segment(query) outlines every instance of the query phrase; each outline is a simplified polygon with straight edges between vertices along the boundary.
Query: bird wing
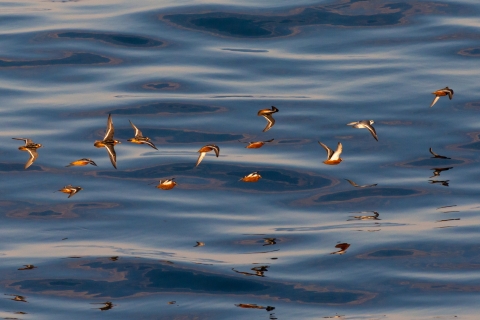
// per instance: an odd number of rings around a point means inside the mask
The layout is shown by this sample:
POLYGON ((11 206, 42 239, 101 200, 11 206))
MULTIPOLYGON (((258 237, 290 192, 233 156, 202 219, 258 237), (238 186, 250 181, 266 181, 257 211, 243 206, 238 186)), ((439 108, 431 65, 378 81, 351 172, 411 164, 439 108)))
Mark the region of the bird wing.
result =
POLYGON ((348 181, 352 186, 357 187, 359 186, 354 182, 348 179, 344 179, 347 181, 348 181))
POLYGON ((12 139, 24 141, 25 142, 25 146, 27 146, 27 145, 32 143, 34 142, 30 139, 26 138, 12 138, 12 139))
POLYGON ((34 161, 38 158, 38 154, 36 150, 34 149, 27 148, 28 153, 29 151, 30 157, 30 158, 25 165, 24 169, 26 169, 32 165, 34 161))
POLYGON ((275 123, 275 121, 271 114, 264 114, 263 117, 267 120, 267 124, 263 131, 264 132, 268 131, 275 123))
POLYGON ((116 164, 116 153, 113 144, 105 144, 105 147, 109 155, 111 162, 115 169, 117 169, 116 164))
POLYGON ((214 151, 216 155, 216 157, 219 157, 220 149, 218 146, 214 145, 212 146, 211 146, 214 151))
POLYGON ((195 167, 197 167, 201 162, 205 156, 206 154, 206 152, 201 152, 196 163, 195 167))
POLYGON ((378 141, 378 139, 375 128, 371 125, 369 124, 365 124, 365 126, 370 132, 374 138, 378 141))
POLYGON ((106 141, 113 141, 114 133, 114 129, 113 122, 111 116, 111 114, 110 113, 107 122, 107 130, 105 136, 103 140, 106 141))
POLYGON ((437 102, 440 97, 441 96, 435 96, 435 97, 430 106, 431 107, 437 102))
POLYGON ((332 150, 327 146, 319 141, 318 142, 327 152, 327 160, 331 160, 330 159, 334 153, 333 150, 332 150))
POLYGON ((337 149, 332 155, 330 159, 328 160, 339 160, 340 156, 341 152, 342 154, 343 148, 342 143, 338 142, 337 149))
POLYGON ((432 148, 429 148, 429 151, 433 156, 438 157, 439 155, 434 152, 433 152, 432 148))
POLYGON ((265 143, 274 141, 273 137, 272 139, 265 141, 262 142, 266 142, 265 143))
POLYGON ((77 189, 72 189, 69 196, 67 197, 69 198, 76 194, 78 191, 77 189))
POLYGON ((453 90, 450 90, 449 89, 448 94, 450 101, 453 97, 453 93, 454 94, 453 90))
POLYGON ((131 125, 135 131, 135 138, 142 137, 143 137, 142 133, 129 119, 129 121, 131 125))
POLYGON ((97 166, 97 165, 93 160, 89 160, 89 163, 95 166, 97 166))
POLYGON ((357 126, 359 122, 357 121, 353 122, 351 122, 346 125, 350 126, 354 126, 355 128, 356 124, 357 126))
POLYGON ((155 149, 158 150, 155 145, 151 142, 149 141, 145 141, 144 144, 146 144, 155 149))

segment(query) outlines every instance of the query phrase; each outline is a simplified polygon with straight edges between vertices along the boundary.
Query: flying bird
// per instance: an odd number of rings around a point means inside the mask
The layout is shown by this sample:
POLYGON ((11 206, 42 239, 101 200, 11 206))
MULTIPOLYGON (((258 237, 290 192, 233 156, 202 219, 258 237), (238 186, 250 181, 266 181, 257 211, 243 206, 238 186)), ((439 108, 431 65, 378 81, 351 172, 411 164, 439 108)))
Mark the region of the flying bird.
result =
POLYGON ((30 270, 38 267, 35 266, 33 265, 28 264, 30 265, 24 265, 24 267, 22 268, 17 269, 19 270, 30 270))
POLYGON ((271 140, 264 141, 248 142, 242 142, 249 144, 244 148, 260 148, 266 143, 268 143, 274 141, 274 139, 269 139, 271 140))
POLYGON ((374 120, 362 120, 360 121, 352 122, 347 124, 348 126, 352 126, 354 128, 359 128, 357 129, 365 128, 369 130, 374 139, 378 141, 378 137, 374 127, 372 125, 374 124, 374 120))
POLYGON ((429 152, 434 156, 431 158, 446 159, 451 159, 451 158, 444 156, 442 156, 433 152, 432 148, 429 148, 429 152))
POLYGON ((129 121, 131 125, 135 131, 135 137, 126 141, 137 144, 146 144, 155 149, 158 150, 155 145, 151 142, 150 143, 150 138, 146 137, 143 136, 141 131, 129 120, 129 121))
POLYGON ((205 156, 207 152, 214 151, 216 155, 216 157, 219 157, 220 149, 218 146, 211 144, 213 145, 207 145, 203 147, 198 151, 200 154, 196 163, 195 167, 197 167, 201 162, 205 156))
POLYGON ((33 163, 38 157, 37 149, 43 147, 41 146, 43 145, 34 143, 31 139, 25 138, 11 138, 17 140, 21 140, 25 142, 25 145, 18 148, 20 150, 29 152, 30 156, 29 160, 25 163, 24 169, 26 169, 32 165, 33 163))
POLYGON ((279 110, 274 106, 272 106, 271 109, 265 109, 259 110, 257 114, 258 116, 262 116, 267 120, 267 124, 263 131, 264 132, 268 131, 275 123, 275 121, 273 117, 272 118, 272 114, 278 112, 279 110))
POLYGON ((120 141, 116 140, 114 140, 114 128, 111 116, 111 114, 109 114, 107 122, 107 128, 106 133, 103 140, 98 140, 94 142, 94 146, 98 148, 104 147, 107 151, 109 155, 111 162, 115 169, 117 169, 116 164, 116 153, 114 147, 117 144, 121 143, 120 141))
POLYGON ((342 255, 342 254, 346 253, 346 251, 350 246, 350 244, 346 243, 342 243, 338 244, 334 247, 340 249, 339 251, 333 252, 330 254, 338 254, 342 255))
POLYGON ((448 188, 449 184, 449 180, 442 181, 438 180, 430 180, 428 181, 432 184, 440 183, 443 186, 447 186, 448 188))
POLYGON ((254 172, 247 175, 240 179, 240 181, 247 182, 256 182, 263 177, 258 173, 260 172, 254 172))
POLYGON ((431 178, 436 177, 441 175, 439 174, 443 171, 446 171, 454 168, 452 167, 446 167, 442 168, 434 168, 430 169, 435 171, 433 171, 433 176, 429 177, 431 178))
POLYGON ((364 185, 361 186, 357 184, 353 181, 348 179, 344 179, 347 181, 353 186, 359 188, 365 188, 378 186, 376 185, 378 184, 364 185))
POLYGON ((434 93, 435 97, 430 106, 431 107, 436 103, 441 96, 446 96, 448 95, 450 100, 452 100, 454 93, 455 92, 451 89, 447 87, 440 89, 432 93, 433 95, 434 93))
POLYGON ((176 178, 171 178, 173 179, 166 179, 160 180, 158 185, 155 187, 164 190, 169 190, 174 188, 177 184, 174 180, 176 178))
POLYGON ((72 185, 68 185, 63 188, 57 191, 59 191, 70 195, 67 197, 69 198, 76 194, 77 193, 81 190, 83 190, 83 188, 76 186, 78 187, 73 187, 72 185))
MULTIPOLYGON (((353 219, 349 219, 346 221, 357 220, 382 220, 377 217, 379 217, 379 213, 375 211, 371 211, 373 212, 373 215, 367 215, 353 216, 349 216, 353 219)), ((366 212, 358 212, 361 213, 368 213, 366 212)))
POLYGON ((97 166, 97 165, 93 160, 86 158, 81 158, 83 159, 76 160, 72 162, 68 165, 65 167, 78 166, 85 166, 89 164, 94 165, 92 166, 97 166))
POLYGON ((342 144, 338 141, 337 149, 335 152, 327 146, 321 142, 317 142, 327 151, 327 160, 323 161, 324 164, 331 165, 338 165, 342 160, 340 156, 343 150, 342 144))

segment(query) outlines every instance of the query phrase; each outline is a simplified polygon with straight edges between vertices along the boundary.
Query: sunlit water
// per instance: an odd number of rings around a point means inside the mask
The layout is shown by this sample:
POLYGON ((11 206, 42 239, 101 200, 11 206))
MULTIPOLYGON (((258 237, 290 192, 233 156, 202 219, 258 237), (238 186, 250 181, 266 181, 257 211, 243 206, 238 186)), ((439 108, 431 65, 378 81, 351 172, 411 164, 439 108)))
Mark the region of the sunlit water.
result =
POLYGON ((480 286, 479 199, 478 153, 480 148, 478 75, 480 71, 480 4, 475 1, 298 1, 293 7, 291 1, 76 1, 0 2, 1 186, 1 282, 0 317, 26 319, 251 319, 477 319, 480 286), (109 112, 114 122, 118 170, 113 169, 105 148, 96 149, 92 142, 103 139, 109 112), (16 149, 23 144, 13 138, 28 138, 43 145, 33 166, 22 169, 29 155, 16 149), (343 145, 342 162, 336 166, 325 165, 326 153, 317 140, 334 149, 340 141, 343 145), (127 142, 134 134, 130 119, 160 150, 127 142), (347 122, 374 119, 379 142, 365 129, 352 129, 347 122), (218 159, 211 151, 196 169, 197 151, 207 143, 221 147, 218 159), (256 112, 276 105, 275 124, 268 132, 261 132, 268 122, 256 112), (431 108, 432 92, 447 86, 456 91, 452 100, 444 96, 431 108), (174 178, 179 185, 169 191, 154 188, 159 179, 174 178), (79 158, 92 158, 99 166, 64 167, 79 158), (72 197, 56 191, 69 183, 84 189, 72 197), (256 183, 244 183, 238 179, 257 170, 263 178, 256 183), (273 140, 259 149, 246 149, 244 142, 273 140), (378 185, 364 188, 353 187, 345 178, 361 185, 378 185), (450 159, 433 158, 428 148, 450 159), (18 271, 30 263, 37 268, 18 271), (27 302, 10 300, 21 295, 27 302))

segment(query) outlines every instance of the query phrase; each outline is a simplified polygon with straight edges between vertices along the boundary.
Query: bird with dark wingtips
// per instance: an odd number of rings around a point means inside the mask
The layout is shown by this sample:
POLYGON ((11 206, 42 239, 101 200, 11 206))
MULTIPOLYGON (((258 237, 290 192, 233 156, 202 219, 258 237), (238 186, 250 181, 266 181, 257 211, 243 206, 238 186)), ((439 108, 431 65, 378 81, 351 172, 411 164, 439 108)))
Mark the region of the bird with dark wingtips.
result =
POLYGON ((103 303, 93 303, 91 304, 96 304, 105 305, 102 307, 96 309, 98 309, 102 311, 106 311, 111 309, 115 306, 112 302, 108 301, 107 301, 103 303))
POLYGON ((272 106, 271 109, 265 109, 259 110, 257 114, 258 116, 262 116, 267 120, 267 124, 263 131, 264 132, 268 131, 275 123, 275 121, 273 117, 272 118, 272 114, 278 112, 279 110, 274 106, 272 106))
POLYGON ((448 187, 449 185, 449 180, 442 181, 438 180, 429 180, 430 184, 436 184, 438 183, 442 185, 443 186, 444 186, 448 187))
MULTIPOLYGON (((355 216, 351 216, 349 217, 353 219, 350 219, 346 221, 357 220, 382 220, 377 217, 379 217, 379 213, 375 211, 370 211, 374 214, 372 215, 363 215, 355 216)), ((367 212, 358 212, 361 213, 369 213, 367 212)))
POLYGON ((435 97, 430 106, 431 107, 438 101, 440 97, 448 95, 450 100, 452 100, 454 93, 455 92, 451 89, 447 87, 440 89, 432 93, 433 95, 434 93, 435 97))
POLYGON ((173 179, 164 179, 160 180, 158 185, 155 187, 164 190, 169 190, 174 188, 177 184, 174 180, 176 178, 171 178, 173 179))
POLYGON ((247 182, 256 182, 263 177, 258 173, 260 172, 254 172, 247 175, 240 179, 240 181, 247 182))
POLYGON ((275 140, 273 139, 272 139, 265 141, 247 142, 242 142, 249 144, 244 148, 251 148, 249 149, 256 148, 261 148, 265 143, 269 143, 275 140))
POLYGON ((377 184, 365 185, 361 185, 361 186, 354 182, 354 181, 348 179, 344 179, 347 181, 353 186, 359 188, 364 188, 373 187, 377 186, 377 184))
POLYGON ((431 178, 435 177, 440 176, 441 172, 451 170, 449 169, 453 169, 453 167, 446 167, 442 168, 433 168, 429 170, 434 170, 433 172, 433 176, 429 177, 431 178))
POLYGON ((445 156, 441 156, 441 155, 435 153, 432 149, 433 148, 429 148, 429 152, 434 156, 431 158, 444 159, 452 159, 450 158, 445 156))
POLYGON ((340 156, 343 150, 343 146, 339 141, 335 152, 327 146, 321 142, 317 142, 327 151, 327 160, 323 161, 324 164, 331 165, 338 165, 342 160, 340 156))
POLYGON ((374 120, 362 120, 360 121, 352 122, 347 124, 348 126, 352 126, 354 128, 359 128, 357 129, 365 128, 369 130, 374 139, 378 141, 378 137, 374 127, 373 128, 374 120))
POLYGON ((36 266, 32 265, 28 264, 30 265, 24 265, 24 267, 22 268, 17 269, 19 270, 29 270, 37 268, 36 266))
POLYGON ((155 149, 158 150, 154 144, 150 141, 150 138, 146 137, 144 137, 141 131, 129 120, 129 121, 131 125, 135 131, 135 137, 127 140, 129 142, 137 144, 146 144, 155 149))
POLYGON ((79 187, 80 186, 74 187, 72 185, 68 185, 63 188, 57 191, 59 191, 63 193, 69 194, 68 199, 77 193, 81 190, 83 190, 83 188, 79 187))
POLYGON ((21 140, 25 142, 25 145, 18 148, 20 150, 29 152, 30 156, 30 157, 26 164, 25 163, 24 169, 26 169, 32 165, 33 163, 38 157, 37 149, 43 147, 41 146, 43 145, 34 143, 31 139, 25 138, 11 138, 17 140, 21 140))
POLYGON ((334 247, 340 249, 339 251, 333 252, 330 254, 339 254, 341 255, 346 253, 346 251, 350 246, 350 244, 346 243, 342 243, 338 244, 334 247))
POLYGON ((92 166, 97 166, 97 165, 93 160, 86 158, 81 158, 83 159, 76 160, 72 162, 68 165, 65 167, 78 166, 85 166, 89 164, 94 165, 92 166))
POLYGON ((115 169, 117 169, 116 164, 116 153, 114 147, 116 144, 120 144, 121 142, 117 140, 114 140, 114 128, 112 119, 111 114, 109 114, 107 122, 107 128, 106 133, 103 140, 98 140, 94 142, 94 146, 98 148, 100 148, 104 147, 107 151, 109 155, 111 162, 115 169))
POLYGON ((199 150, 198 151, 200 154, 197 160, 195 167, 197 167, 201 162, 205 156, 207 152, 214 151, 216 155, 216 157, 219 157, 220 149, 218 146, 211 144, 213 145, 206 145, 204 146, 199 150))

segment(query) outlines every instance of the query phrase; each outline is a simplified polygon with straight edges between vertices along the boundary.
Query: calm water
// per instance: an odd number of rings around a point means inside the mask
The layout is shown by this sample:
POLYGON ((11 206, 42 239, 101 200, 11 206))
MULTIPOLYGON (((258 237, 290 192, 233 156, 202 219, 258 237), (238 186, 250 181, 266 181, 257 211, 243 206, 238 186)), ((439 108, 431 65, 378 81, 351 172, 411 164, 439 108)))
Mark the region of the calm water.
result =
POLYGON ((1 174, 0 317, 26 319, 289 319, 477 319, 480 288, 480 174, 478 170, 480 143, 480 97, 478 86, 480 67, 480 3, 474 0, 442 1, 296 1, 272 1, 234 0, 135 1, 115 0, 43 1, 0 1, 0 52, 1 174), (94 140, 102 139, 110 112, 121 144, 116 146, 118 171, 111 166, 106 150, 93 147, 94 140), (16 149, 23 144, 12 137, 25 137, 42 144, 37 161, 27 170, 22 169, 29 155, 16 149), (342 163, 335 167, 323 164, 327 154, 317 140, 333 148, 343 142, 342 163), (134 122, 160 149, 126 142, 134 133, 128 121, 134 122), (372 118, 380 141, 375 141, 366 129, 352 129, 346 123, 372 118), (268 132, 261 132, 267 123, 256 111, 275 105, 280 111, 274 114, 276 123, 268 132), (199 149, 208 143, 220 146, 220 158, 209 153, 198 168, 194 168, 199 149), (452 101, 443 96, 431 109, 432 92, 447 85, 456 91, 452 101), (178 185, 172 191, 160 190, 152 183, 175 176, 178 185), (64 167, 79 158, 92 158, 99 166, 64 167), (73 197, 54 191, 70 184, 84 188, 73 197), (263 178, 257 183, 238 182, 241 177, 258 170, 263 178), (260 149, 246 149, 243 142, 273 139, 260 149), (345 178, 362 185, 378 185, 366 188, 353 187, 345 178), (433 159, 429 149, 450 159, 433 159), (26 302, 10 300, 21 294, 26 302), (35 269, 17 270, 31 263, 35 269))

